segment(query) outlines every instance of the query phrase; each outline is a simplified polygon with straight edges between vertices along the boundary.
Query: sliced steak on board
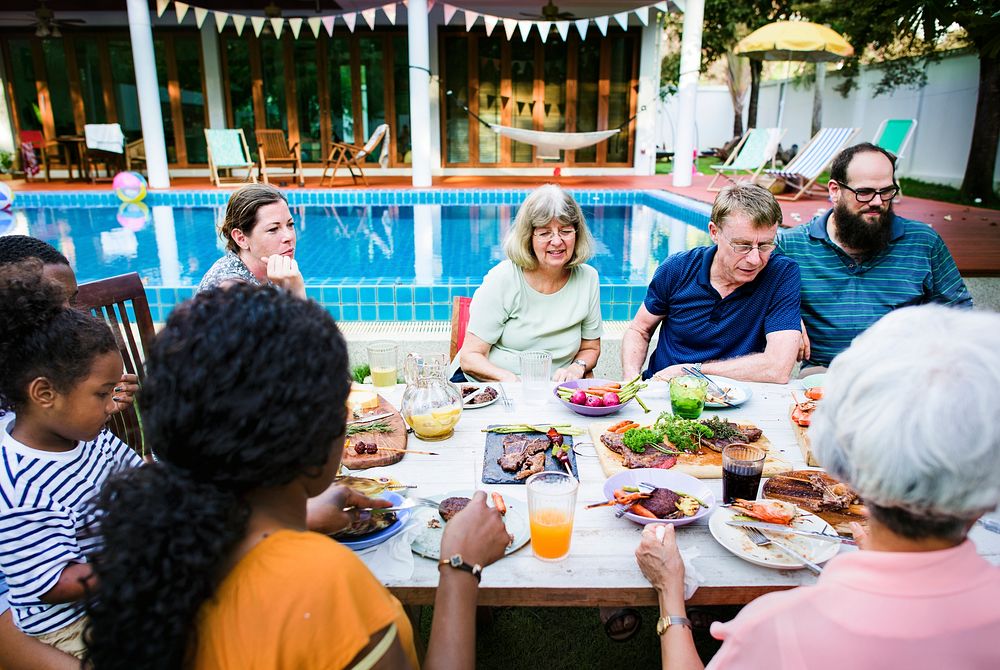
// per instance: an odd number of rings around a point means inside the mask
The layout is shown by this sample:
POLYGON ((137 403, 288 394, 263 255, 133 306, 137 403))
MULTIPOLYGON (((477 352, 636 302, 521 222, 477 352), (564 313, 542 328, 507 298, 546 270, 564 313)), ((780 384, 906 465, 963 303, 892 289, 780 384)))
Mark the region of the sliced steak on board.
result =
POLYGON ((630 469, 639 468, 655 468, 668 469, 673 467, 677 461, 677 457, 672 455, 668 455, 648 447, 644 453, 636 453, 630 449, 626 448, 621 452, 624 459, 624 466, 630 469))
POLYGON ((753 426, 740 426, 729 421, 729 426, 737 430, 740 434, 729 437, 721 438, 700 438, 700 442, 718 452, 721 452, 726 446, 736 443, 752 443, 758 441, 762 437, 763 433, 761 429, 753 426))
POLYGON ((540 452, 529 456, 520 469, 515 475, 515 479, 522 480, 532 475, 543 471, 545 467, 545 452, 540 452))
POLYGON ((601 441, 607 448, 616 453, 622 454, 627 451, 623 441, 623 435, 621 434, 609 432, 603 432, 600 437, 601 441))

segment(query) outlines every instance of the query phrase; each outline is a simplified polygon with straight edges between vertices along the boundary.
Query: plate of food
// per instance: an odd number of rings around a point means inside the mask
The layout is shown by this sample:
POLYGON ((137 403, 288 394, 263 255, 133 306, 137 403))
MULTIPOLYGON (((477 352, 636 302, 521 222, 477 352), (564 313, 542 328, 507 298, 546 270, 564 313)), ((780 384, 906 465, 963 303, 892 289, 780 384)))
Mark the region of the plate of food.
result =
POLYGON ((709 514, 715 505, 715 498, 707 484, 700 480, 684 473, 654 468, 641 468, 621 472, 607 479, 603 489, 606 500, 620 499, 622 495, 636 494, 637 500, 622 516, 642 525, 661 522, 676 525, 686 525, 709 514))
MULTIPOLYGON (((732 506, 718 507, 709 519, 709 529, 715 539, 725 548, 743 560, 764 567, 779 569, 801 569, 803 565, 774 546, 759 546, 753 543, 742 528, 728 525, 727 521, 733 520, 756 521, 787 526, 792 529, 836 536, 835 530, 823 519, 792 504, 777 500, 766 500, 744 501, 739 499, 732 506)), ((795 534, 764 530, 763 534, 781 542, 814 563, 820 564, 834 557, 839 551, 840 543, 795 534)))
POLYGON ((634 399, 641 405, 645 407, 637 396, 637 392, 648 386, 638 377, 625 384, 606 379, 581 379, 562 382, 553 388, 553 394, 566 407, 576 413, 585 416, 606 416, 617 412, 634 399))
POLYGON ((465 409, 473 409, 485 407, 494 403, 499 398, 499 392, 495 386, 488 384, 477 384, 463 383, 459 385, 459 389, 462 395, 465 409))
MULTIPOLYGON (((436 560, 440 560, 440 545, 445 526, 450 518, 465 508, 475 492, 466 490, 437 495, 427 496, 429 500, 438 502, 438 508, 422 507, 415 509, 413 523, 419 527, 411 545, 413 552, 421 556, 436 560)), ((530 529, 526 514, 527 508, 525 503, 515 500, 504 501, 499 493, 493 493, 488 500, 488 504, 503 510, 504 521, 508 531, 515 538, 507 548, 505 554, 510 554, 526 544, 530 539, 530 529)))
MULTIPOLYGON (((343 545, 355 551, 359 551, 375 546, 384 542, 401 532, 413 510, 406 509, 393 513, 362 513, 356 521, 348 528, 332 536, 343 545)), ((397 493, 386 492, 377 497, 390 501, 393 507, 397 507, 403 504, 405 499, 397 493)))
POLYGON ((752 396, 752 391, 750 387, 733 379, 715 375, 707 375, 723 392, 722 396, 712 391, 714 390, 710 385, 706 399, 705 407, 712 408, 720 408, 740 406, 749 400, 752 396))
POLYGON ((825 382, 826 373, 820 373, 805 377, 800 380, 802 385, 803 389, 808 390, 815 387, 822 387, 825 382))

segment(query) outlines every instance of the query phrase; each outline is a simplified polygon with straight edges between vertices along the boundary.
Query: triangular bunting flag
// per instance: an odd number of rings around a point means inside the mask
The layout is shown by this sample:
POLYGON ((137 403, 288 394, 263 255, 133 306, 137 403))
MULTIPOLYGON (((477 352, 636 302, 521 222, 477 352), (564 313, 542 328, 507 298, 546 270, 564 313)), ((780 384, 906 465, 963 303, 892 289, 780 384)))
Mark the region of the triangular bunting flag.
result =
POLYGON ((523 41, 526 42, 534 23, 530 21, 517 21, 518 27, 519 32, 523 41))
POLYGON ((517 28, 517 21, 512 19, 503 18, 501 21, 503 25, 507 40, 510 41, 514 33, 517 28))
POLYGON ((501 100, 502 106, 506 106, 509 102, 511 97, 507 96, 501 96, 501 100))
POLYGON ((653 6, 662 12, 667 13, 669 11, 667 2, 658 2, 653 6))
POLYGON ((487 106, 488 108, 493 107, 494 104, 496 100, 496 96, 487 94, 486 99, 487 97, 487 106))
MULTIPOLYGON (((385 14, 391 25, 395 25, 396 15, 396 3, 390 3, 382 6, 383 13, 385 14)), ((428 11, 430 8, 428 6, 428 11)))
POLYGON ((200 29, 208 15, 208 10, 203 8, 197 7, 193 7, 196 22, 196 26, 200 29))
POLYGON ((589 19, 580 19, 580 20, 573 21, 580 35, 581 40, 585 40, 589 25, 589 19))
POLYGON ((457 8, 446 3, 443 4, 444 25, 448 25, 450 21, 456 12, 457 8))
POLYGON ((634 10, 635 15, 637 16, 639 20, 644 26, 648 26, 649 16, 649 7, 648 6, 644 7, 641 7, 634 10))
POLYGON ((479 14, 468 10, 464 10, 465 15, 465 19, 466 31, 469 32, 473 29, 472 28, 479 16, 479 14))
POLYGON ((293 38, 297 40, 299 36, 300 32, 304 19, 302 18, 289 18, 288 21, 289 27, 292 32, 293 38))
POLYGON ((157 0, 157 16, 161 17, 166 10, 170 3, 170 0, 157 0))
POLYGON ((323 19, 320 17, 312 17, 306 20, 315 38, 319 38, 321 28, 323 19))
POLYGON ((609 16, 603 16, 599 17, 595 17, 594 21, 603 36, 606 36, 609 22, 610 18, 609 16))
POLYGON ((332 37, 334 26, 335 20, 335 16, 325 16, 320 19, 328 35, 332 37))
POLYGON ((348 13, 341 15, 342 19, 352 33, 354 32, 357 17, 356 13, 348 13))
POLYGON ((533 101, 529 103, 528 104, 530 112, 534 113, 533 112, 535 106, 535 102, 533 101))
POLYGON ((276 39, 280 39, 281 35, 284 25, 285 19, 278 17, 270 18, 270 23, 274 32, 276 39))
POLYGON ((217 29, 220 34, 223 31, 229 16, 229 14, 225 12, 219 12, 214 12, 214 17, 217 29))
POLYGON ((522 114, 525 103, 521 102, 517 102, 516 104, 518 112, 518 114, 522 114))
POLYGON ((188 11, 190 6, 188 4, 180 2, 176 2, 174 3, 176 15, 178 23, 182 23, 188 11))
POLYGON ((564 42, 567 40, 570 27, 570 21, 556 21, 555 24, 561 38, 564 42))
POLYGON ((233 23, 236 30, 238 36, 241 36, 246 22, 247 20, 247 16, 239 14, 232 14, 233 23))
POLYGON ((539 34, 543 43, 547 42, 547 39, 552 23, 551 21, 539 21, 535 22, 538 29, 539 34))
POLYGON ((621 12, 614 14, 615 21, 619 23, 623 30, 628 30, 628 22, 629 12, 621 12))
POLYGON ((544 112, 546 116, 548 116, 550 112, 552 105, 551 103, 545 103, 544 106, 544 112))
POLYGON ((487 36, 491 36, 492 32, 499 20, 497 16, 483 15, 484 22, 487 36))
POLYGON ((264 26, 267 21, 266 17, 250 16, 250 21, 256 36, 259 37, 262 30, 264 26))
POLYGON ((368 8, 360 12, 363 18, 368 25, 370 29, 374 30, 376 17, 376 8, 368 8))

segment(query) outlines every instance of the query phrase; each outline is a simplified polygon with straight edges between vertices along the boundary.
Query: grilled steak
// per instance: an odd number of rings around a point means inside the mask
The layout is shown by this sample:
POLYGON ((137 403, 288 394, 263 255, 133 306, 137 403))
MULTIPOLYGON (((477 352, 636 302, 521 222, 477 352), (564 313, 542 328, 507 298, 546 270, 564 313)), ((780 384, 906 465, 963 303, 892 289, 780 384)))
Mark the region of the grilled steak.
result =
POLYGON ((515 475, 515 479, 520 480, 525 479, 530 476, 544 470, 545 466, 545 453, 543 452, 530 455, 524 463, 521 469, 515 475))
POLYGON ((623 435, 621 434, 609 432, 605 432, 600 437, 603 444, 612 451, 621 454, 627 450, 624 445, 623 440, 623 435))
POLYGON ((726 446, 736 443, 750 443, 758 441, 762 436, 762 430, 756 427, 742 427, 732 422, 727 422, 726 426, 735 431, 734 435, 725 437, 701 438, 701 443, 709 447, 720 453, 726 446))
POLYGON ((349 526, 334 535, 335 538, 348 538, 353 539, 359 536, 379 531, 389 527, 397 521, 396 513, 378 513, 374 514, 366 512, 361 514, 349 526))
POLYGON ((438 507, 438 511, 440 515, 445 522, 449 521, 453 516, 465 508, 470 501, 470 498, 464 497, 450 497, 441 501, 438 507))
POLYGON ((468 405, 476 405, 488 402, 493 400, 498 396, 497 392, 494 388, 489 386, 485 387, 479 387, 468 385, 462 385, 460 390, 464 399, 473 394, 477 395, 470 401, 468 405))
POLYGON ((503 470, 510 472, 519 472, 529 457, 539 453, 543 453, 551 445, 547 437, 527 438, 522 435, 513 434, 505 437, 503 441, 504 454, 497 461, 503 470))
POLYGON ((650 498, 640 501, 645 508, 661 519, 672 518, 680 514, 676 503, 681 499, 678 494, 669 489, 663 488, 657 488, 651 494, 650 498))
POLYGON ((676 456, 664 454, 652 448, 647 448, 644 453, 638 453, 634 452, 630 449, 625 448, 622 452, 625 467, 632 469, 635 468, 655 468, 668 469, 673 467, 676 463, 677 458, 676 456))

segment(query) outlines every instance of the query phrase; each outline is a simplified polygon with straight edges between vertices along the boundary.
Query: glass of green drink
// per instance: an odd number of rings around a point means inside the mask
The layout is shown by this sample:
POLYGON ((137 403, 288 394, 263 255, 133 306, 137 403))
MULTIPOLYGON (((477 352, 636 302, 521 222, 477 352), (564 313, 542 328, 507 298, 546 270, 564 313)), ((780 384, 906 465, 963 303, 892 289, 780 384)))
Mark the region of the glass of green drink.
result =
POLYGON ((681 376, 670 379, 670 396, 672 412, 679 417, 687 419, 696 419, 702 414, 707 394, 708 381, 692 376, 681 376))

